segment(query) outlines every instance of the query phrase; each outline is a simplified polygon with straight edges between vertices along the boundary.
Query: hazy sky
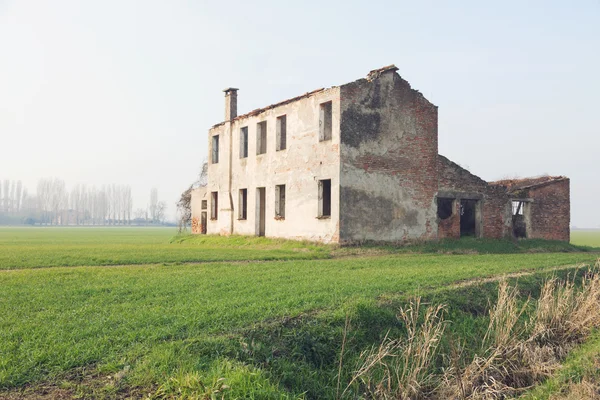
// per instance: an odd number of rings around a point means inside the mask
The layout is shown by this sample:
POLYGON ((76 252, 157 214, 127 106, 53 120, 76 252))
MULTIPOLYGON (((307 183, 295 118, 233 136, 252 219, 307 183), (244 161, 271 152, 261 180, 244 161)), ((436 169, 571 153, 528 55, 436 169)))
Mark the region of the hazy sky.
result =
POLYGON ((21 179, 32 192, 39 177, 62 177, 70 188, 77 182, 100 186, 109 183, 132 184, 135 208, 146 207, 153 185, 172 210, 179 195, 195 178, 207 153, 207 128, 223 119, 223 88, 240 87, 238 109, 240 114, 320 87, 338 85, 364 77, 372 69, 395 63, 400 74, 439 108, 439 152, 486 180, 543 174, 566 175, 571 178, 573 226, 600 227, 600 0, 550 1, 393 1, 387 2, 263 1, 61 1, 0 0, 0 179, 21 179))

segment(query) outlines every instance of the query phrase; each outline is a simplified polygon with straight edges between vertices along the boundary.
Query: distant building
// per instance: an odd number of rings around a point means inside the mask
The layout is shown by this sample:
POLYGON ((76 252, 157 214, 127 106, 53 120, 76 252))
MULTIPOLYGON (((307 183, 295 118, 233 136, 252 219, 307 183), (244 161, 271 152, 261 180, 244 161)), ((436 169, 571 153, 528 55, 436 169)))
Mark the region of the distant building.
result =
POLYGON ((210 151, 207 186, 192 192, 193 233, 256 235, 339 243, 354 243, 364 241, 388 241, 427 240, 468 235, 495 238, 518 236, 569 241, 570 216, 569 179, 562 177, 546 177, 488 183, 438 154, 438 109, 396 73, 397 69, 394 65, 369 72, 367 78, 332 88, 318 90, 237 116, 237 88, 225 89, 225 120, 209 129, 208 141, 210 151))

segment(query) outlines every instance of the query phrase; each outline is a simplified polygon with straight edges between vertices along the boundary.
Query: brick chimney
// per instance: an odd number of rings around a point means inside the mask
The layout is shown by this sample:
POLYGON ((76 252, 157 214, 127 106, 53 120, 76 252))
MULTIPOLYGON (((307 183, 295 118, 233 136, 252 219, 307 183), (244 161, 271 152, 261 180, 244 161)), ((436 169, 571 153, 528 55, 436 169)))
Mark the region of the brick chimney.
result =
POLYGON ((238 88, 228 88, 224 90, 225 94, 225 121, 230 121, 237 117, 237 94, 238 88))

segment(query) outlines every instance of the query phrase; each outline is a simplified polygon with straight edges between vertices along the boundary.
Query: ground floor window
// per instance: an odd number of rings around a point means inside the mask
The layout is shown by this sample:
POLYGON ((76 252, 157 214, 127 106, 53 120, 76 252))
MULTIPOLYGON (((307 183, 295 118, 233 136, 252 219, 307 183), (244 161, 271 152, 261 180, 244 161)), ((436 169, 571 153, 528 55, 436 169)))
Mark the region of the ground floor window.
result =
POLYGON ((275 217, 279 219, 285 219, 285 212, 286 190, 286 185, 276 185, 275 190, 275 217))
POLYGON ((319 212, 318 216, 325 218, 331 216, 331 179, 324 180, 319 180, 319 212))
POLYGON ((211 192, 211 219, 213 220, 217 220, 218 218, 218 192, 211 192))

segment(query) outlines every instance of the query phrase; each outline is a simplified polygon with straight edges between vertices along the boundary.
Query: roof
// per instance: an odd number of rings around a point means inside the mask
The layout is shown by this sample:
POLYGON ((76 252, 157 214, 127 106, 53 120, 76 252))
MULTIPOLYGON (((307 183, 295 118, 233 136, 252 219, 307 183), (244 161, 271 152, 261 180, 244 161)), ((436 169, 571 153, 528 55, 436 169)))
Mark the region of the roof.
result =
POLYGON ((518 179, 506 179, 493 182, 490 182, 490 184, 495 185, 501 185, 507 187, 510 192, 532 188, 554 183, 565 181, 570 179, 564 176, 542 176, 538 177, 534 177, 518 179))
MULTIPOLYGON (((262 108, 259 108, 242 115, 239 115, 231 120, 234 121, 254 116, 271 109, 287 104, 291 103, 304 98, 310 97, 310 96, 325 90, 324 88, 320 88, 296 97, 292 98, 276 103, 270 105, 262 108)), ((223 125, 223 124, 229 121, 224 121, 217 124, 213 125, 213 128, 223 125)))
MULTIPOLYGON (((321 92, 325 90, 325 88, 320 88, 292 98, 260 108, 254 110, 242 115, 240 115, 232 119, 232 121, 240 120, 246 118, 258 115, 268 110, 287 104, 309 97, 317 93, 321 92)), ((399 69, 393 64, 387 66, 377 69, 370 71, 367 76, 367 80, 372 80, 378 78, 382 74, 389 71, 394 72, 399 69)), ((213 125, 213 128, 220 126, 224 124, 229 121, 224 121, 213 125)), ((224 90, 224 92, 235 91, 239 90, 236 88, 228 88, 224 90)), ((333 88, 337 86, 333 86, 333 88)))

